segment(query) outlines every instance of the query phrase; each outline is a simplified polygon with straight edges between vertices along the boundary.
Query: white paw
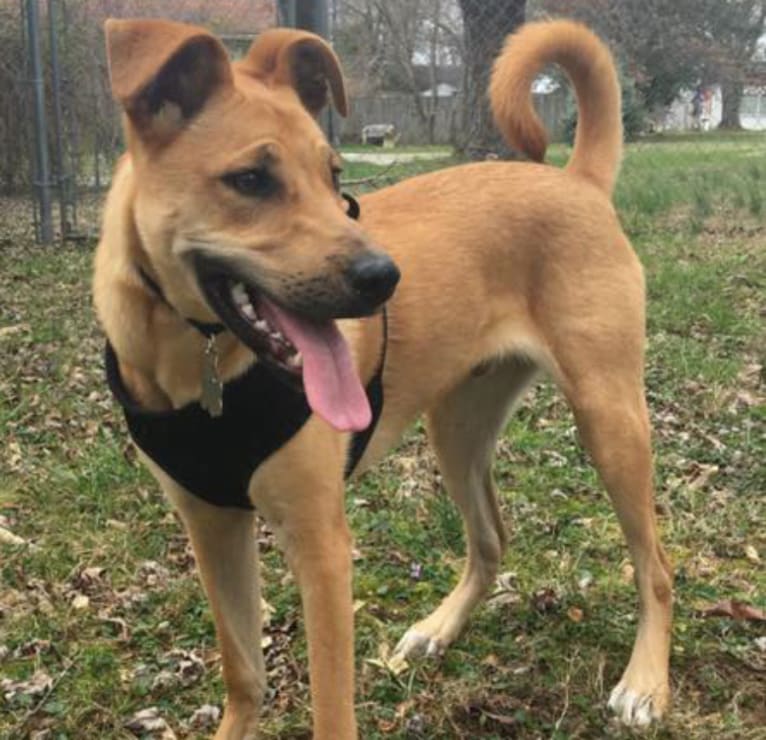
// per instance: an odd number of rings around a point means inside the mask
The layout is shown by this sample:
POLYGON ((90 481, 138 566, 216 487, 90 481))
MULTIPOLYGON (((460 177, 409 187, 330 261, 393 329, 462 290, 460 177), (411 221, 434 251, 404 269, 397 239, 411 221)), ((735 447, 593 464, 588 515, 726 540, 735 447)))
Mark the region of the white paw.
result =
POLYGON ((620 681, 611 693, 608 703, 609 708, 617 715, 622 723, 629 726, 644 727, 661 718, 667 703, 667 691, 663 689, 656 691, 641 692, 628 688, 624 681, 620 681))
POLYGON ((402 657, 406 659, 411 659, 423 656, 430 658, 433 657, 439 657, 444 654, 446 647, 441 641, 417 631, 414 628, 407 631, 401 639, 394 650, 394 654, 402 657))

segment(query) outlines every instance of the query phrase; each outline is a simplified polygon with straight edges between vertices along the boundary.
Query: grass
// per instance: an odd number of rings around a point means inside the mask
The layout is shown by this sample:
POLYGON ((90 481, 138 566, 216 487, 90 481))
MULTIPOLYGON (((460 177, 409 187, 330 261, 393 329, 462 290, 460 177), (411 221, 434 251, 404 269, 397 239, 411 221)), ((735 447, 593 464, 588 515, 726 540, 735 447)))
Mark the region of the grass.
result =
MULTIPOLYGON (((23 203, 1 202, 0 261, 0 524, 27 544, 0 544, 0 737, 24 737, 47 729, 54 738, 132 738, 124 723, 138 711, 153 706, 180 737, 205 737, 209 730, 189 720, 197 708, 221 702, 220 664, 209 611, 197 584, 190 552, 178 522, 133 453, 101 377, 101 338, 89 307, 90 248, 32 246, 23 203)), ((440 479, 420 426, 410 431, 396 453, 349 490, 348 511, 356 539, 358 713, 362 738, 633 737, 609 720, 604 701, 627 659, 635 627, 635 598, 627 552, 608 502, 573 432, 572 416, 550 384, 540 384, 528 397, 499 442, 496 473, 512 541, 503 564, 505 591, 476 612, 467 631, 440 662, 420 663, 397 677, 383 667, 385 656, 411 622, 427 613, 454 585, 464 556, 460 521, 440 487, 440 479)), ((616 199, 623 221, 646 267, 649 293, 647 389, 655 428, 659 514, 664 540, 677 571, 672 674, 676 704, 668 720, 646 736, 662 738, 765 738, 763 622, 701 617, 703 609, 728 598, 766 609, 765 529, 766 437, 763 385, 766 241, 761 204, 766 194, 766 173, 760 157, 766 138, 747 135, 651 141, 629 146, 616 199)), ((297 591, 269 532, 260 531, 266 598, 271 607, 265 642, 270 689, 262 727, 266 738, 307 738, 310 726, 305 649, 297 591)), ((381 176, 364 188, 451 162, 447 160, 386 168, 352 163, 343 176, 353 179, 381 176)), ((567 150, 555 146, 552 159, 561 161, 567 150)))

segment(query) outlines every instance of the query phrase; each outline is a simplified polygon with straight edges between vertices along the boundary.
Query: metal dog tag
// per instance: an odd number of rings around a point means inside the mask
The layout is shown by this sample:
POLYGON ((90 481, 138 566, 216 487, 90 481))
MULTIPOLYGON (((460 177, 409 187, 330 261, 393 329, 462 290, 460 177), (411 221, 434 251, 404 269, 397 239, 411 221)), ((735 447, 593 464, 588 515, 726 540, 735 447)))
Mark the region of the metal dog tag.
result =
POLYGON ((207 340, 203 357, 202 390, 200 402, 201 407, 209 413, 211 417, 220 417, 223 410, 223 400, 222 396, 223 386, 218 373, 218 357, 217 348, 214 337, 210 336, 207 340))

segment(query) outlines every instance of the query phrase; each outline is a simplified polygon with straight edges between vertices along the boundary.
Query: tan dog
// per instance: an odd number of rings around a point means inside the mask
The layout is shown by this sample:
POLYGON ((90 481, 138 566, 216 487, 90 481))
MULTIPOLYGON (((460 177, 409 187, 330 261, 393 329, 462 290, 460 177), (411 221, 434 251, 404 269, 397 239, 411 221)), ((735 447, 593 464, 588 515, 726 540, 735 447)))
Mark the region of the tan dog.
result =
MULTIPOLYGON (((220 43, 201 28, 155 21, 111 21, 106 25, 113 92, 123 107, 129 152, 116 168, 95 263, 95 303, 125 389, 140 408, 157 411, 205 406, 215 419, 224 384, 257 368, 284 379, 309 410, 296 431, 254 468, 244 488, 245 506, 195 496, 148 453, 143 458, 177 508, 188 531, 216 623, 228 700, 217 738, 254 736, 265 684, 260 642, 259 589, 252 503, 278 534, 300 586, 308 641, 315 738, 334 740, 355 738, 350 537, 344 513, 344 468, 351 436, 368 425, 371 413, 363 387, 377 371, 384 339, 380 307, 401 281, 388 305, 388 340, 383 379, 385 404, 360 468, 377 461, 422 412, 449 492, 464 517, 469 554, 461 581, 433 614, 410 629, 397 648, 402 656, 440 653, 456 638, 495 577, 506 542, 490 471, 494 444, 514 403, 540 369, 553 378, 571 405, 582 438, 611 496, 633 559, 640 602, 638 633, 630 662, 608 703, 626 722, 644 725, 667 709, 672 577, 655 529, 649 423, 644 397, 644 284, 641 266, 621 230, 610 199, 622 152, 619 89, 610 53, 586 28, 566 21, 528 25, 511 38, 495 66, 490 93, 497 122, 511 144, 542 161, 547 139, 528 99, 531 80, 543 64, 556 61, 568 72, 576 89, 580 114, 573 156, 564 171, 536 163, 481 162, 418 177, 364 197, 361 223, 351 220, 336 186, 339 163, 315 121, 330 92, 338 110, 345 114, 346 102, 339 62, 326 44, 309 33, 280 30, 263 33, 242 62, 230 64, 220 43)), ((199 475, 229 481, 229 465, 212 459, 199 475)), ((246 416, 246 422, 278 426, 281 412, 246 416)), ((197 462, 198 447, 179 456, 197 462)))

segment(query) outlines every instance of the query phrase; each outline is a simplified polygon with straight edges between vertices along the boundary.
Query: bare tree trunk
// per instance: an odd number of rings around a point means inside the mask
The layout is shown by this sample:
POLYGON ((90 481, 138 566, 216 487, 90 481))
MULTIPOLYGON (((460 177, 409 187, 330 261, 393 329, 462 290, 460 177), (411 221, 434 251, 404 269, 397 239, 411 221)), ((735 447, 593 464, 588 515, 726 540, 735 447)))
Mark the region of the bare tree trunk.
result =
POLYGON ((464 22, 465 62, 466 71, 463 95, 463 121, 455 145, 458 150, 475 159, 483 159, 492 154, 507 154, 508 151, 494 125, 489 107, 487 92, 489 76, 494 59, 501 50, 505 38, 522 24, 525 18, 526 0, 459 0, 464 22))
POLYGON ((741 103, 743 95, 743 83, 739 80, 729 80, 723 82, 721 86, 722 98, 722 119, 718 128, 730 130, 741 130, 740 111, 741 103))
POLYGON ((427 123, 427 133, 429 146, 435 144, 435 135, 436 113, 439 101, 438 92, 437 70, 439 63, 439 24, 441 16, 441 0, 436 0, 432 9, 430 43, 429 83, 431 92, 431 97, 428 102, 427 123))

